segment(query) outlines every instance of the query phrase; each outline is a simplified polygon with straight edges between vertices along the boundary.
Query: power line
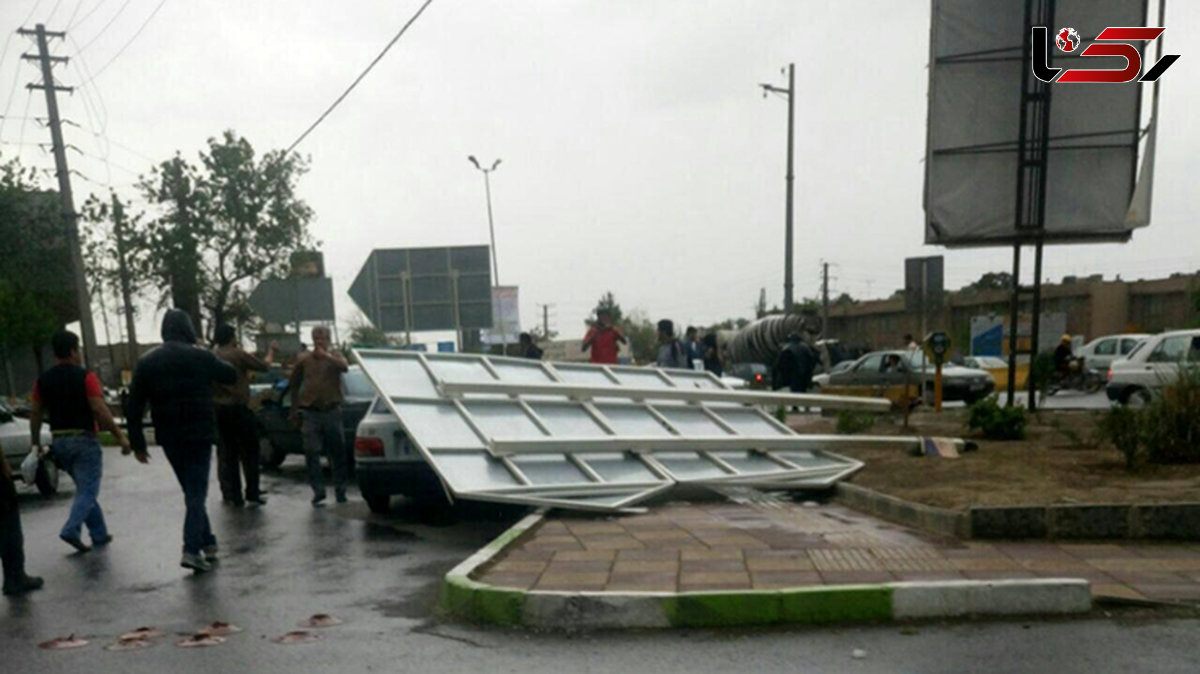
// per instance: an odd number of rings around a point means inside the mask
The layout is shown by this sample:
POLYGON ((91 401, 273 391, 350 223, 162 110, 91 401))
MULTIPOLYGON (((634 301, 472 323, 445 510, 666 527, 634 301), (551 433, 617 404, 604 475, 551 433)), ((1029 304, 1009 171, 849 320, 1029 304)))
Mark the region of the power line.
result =
POLYGON ((84 50, 90 47, 97 39, 104 34, 107 30, 116 20, 130 4, 131 0, 125 0, 125 1, 118 10, 93 38, 86 43, 83 47, 77 50, 76 56, 84 50))
POLYGON ((367 67, 335 101, 319 116, 315 122, 311 125, 285 150, 284 155, 288 154, 314 130, 349 94, 365 77, 396 43, 434 0, 426 0, 413 16, 409 19, 399 31, 367 67))
POLYGON ((99 0, 89 12, 88 12, 75 23, 68 23, 67 30, 69 30, 84 23, 102 7, 107 0, 99 0))
POLYGON ((150 22, 165 4, 167 0, 161 0, 133 35, 118 51, 112 58, 93 73, 91 77, 85 84, 94 80, 101 74, 126 51, 141 34, 150 22))
POLYGON ((48 25, 57 11, 60 5, 62 0, 56 0, 56 1, 50 13, 43 22, 48 25))
POLYGON ((74 10, 68 19, 66 23, 68 28, 72 25, 82 6, 84 0, 76 0, 76 4, 74 10))

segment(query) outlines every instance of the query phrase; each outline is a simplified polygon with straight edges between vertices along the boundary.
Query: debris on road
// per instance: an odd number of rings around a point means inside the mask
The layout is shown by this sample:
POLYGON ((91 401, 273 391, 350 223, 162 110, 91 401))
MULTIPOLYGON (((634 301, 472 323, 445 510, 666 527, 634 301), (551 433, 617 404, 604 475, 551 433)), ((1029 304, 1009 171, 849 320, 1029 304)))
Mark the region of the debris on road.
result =
POLYGON ((199 632, 190 636, 177 643, 177 646, 186 648, 215 646, 225 642, 224 638, 203 632, 199 632))
POLYGON ((205 634, 220 637, 227 636, 242 631, 241 628, 226 622, 219 621, 215 621, 207 627, 201 630, 198 634, 205 634))
POLYGON ((297 630, 286 633, 272 640, 277 643, 287 645, 291 644, 310 643, 323 638, 318 634, 304 630, 297 630))
POLYGON ((73 633, 64 637, 60 637, 38 644, 38 648, 45 650, 62 650, 79 648, 88 645, 88 641, 84 639, 78 638, 73 633))
POLYGON ((342 624, 343 620, 328 614, 318 613, 305 620, 300 622, 298 626, 304 628, 319 628, 335 626, 342 624))

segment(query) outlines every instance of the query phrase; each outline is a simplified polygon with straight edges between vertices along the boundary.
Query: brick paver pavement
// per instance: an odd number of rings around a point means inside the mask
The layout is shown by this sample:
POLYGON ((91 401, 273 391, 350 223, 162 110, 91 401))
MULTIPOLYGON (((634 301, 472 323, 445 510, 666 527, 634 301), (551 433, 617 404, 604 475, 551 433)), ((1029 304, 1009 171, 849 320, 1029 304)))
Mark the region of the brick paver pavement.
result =
POLYGON ((674 591, 766 589, 814 585, 950 579, 1081 578, 1091 581, 1093 595, 1134 599, 1200 601, 1200 545, 1144 543, 1128 541, 1091 543, 1047 542, 982 542, 939 539, 834 505, 805 506, 785 501, 762 500, 740 503, 667 504, 643 514, 597 518, 571 514, 554 514, 477 573, 478 579, 492 585, 525 589, 581 591, 674 591))

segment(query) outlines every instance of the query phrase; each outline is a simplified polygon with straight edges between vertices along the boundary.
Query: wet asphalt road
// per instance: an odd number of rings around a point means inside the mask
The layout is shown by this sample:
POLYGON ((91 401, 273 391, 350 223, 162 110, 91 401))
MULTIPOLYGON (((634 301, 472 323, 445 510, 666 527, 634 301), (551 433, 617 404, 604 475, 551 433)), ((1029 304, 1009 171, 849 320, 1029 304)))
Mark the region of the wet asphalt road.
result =
POLYGON ((975 623, 812 629, 563 634, 537 634, 471 626, 436 618, 434 611, 440 576, 523 514, 520 510, 462 506, 450 514, 398 503, 389 517, 372 516, 352 492, 351 504, 313 510, 298 458, 290 458, 282 473, 265 475, 271 501, 265 508, 240 510, 221 506, 214 481, 209 511, 223 550, 219 570, 197 577, 178 566, 183 499, 160 452, 146 468, 108 449, 101 499, 116 539, 110 548, 74 555, 55 537, 68 507, 71 482, 64 477, 62 494, 51 501, 23 492, 22 504, 30 571, 46 577, 48 588, 22 599, 0 598, 0 672, 301 672, 434 671, 491 672, 660 671, 999 672, 1196 671, 1200 656, 1200 620, 1156 613, 1059 621, 975 623), (145 651, 115 653, 102 650, 121 633, 146 624, 183 634, 218 619, 244 628, 222 645, 205 649, 179 649, 173 633, 145 651), (346 624, 322 631, 323 641, 286 647, 269 641, 318 611, 344 618, 346 624), (73 632, 92 641, 88 647, 72 651, 41 651, 36 643, 73 632), (867 651, 863 659, 852 658, 855 648, 867 651))

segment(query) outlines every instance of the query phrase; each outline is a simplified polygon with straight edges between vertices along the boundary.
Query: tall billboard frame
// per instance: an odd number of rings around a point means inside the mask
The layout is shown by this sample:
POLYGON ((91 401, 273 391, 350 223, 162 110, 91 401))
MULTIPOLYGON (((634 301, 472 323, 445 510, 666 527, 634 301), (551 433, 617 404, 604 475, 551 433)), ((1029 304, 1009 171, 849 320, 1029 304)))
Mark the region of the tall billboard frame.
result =
MULTIPOLYGON (((930 95, 925 184, 926 243, 951 247, 1012 246, 1011 325, 1017 325, 1023 297, 1031 300, 1031 344, 1038 342, 1044 244, 1051 243, 1126 242, 1134 229, 1148 224, 1159 82, 1155 82, 1151 126, 1142 129, 1142 91, 1139 83, 1123 84, 1125 91, 1066 84, 1059 88, 1063 110, 1051 116, 1054 85, 1033 76, 1032 54, 1054 50, 1034 50, 1035 27, 1056 32, 1057 20, 1077 22, 1086 44, 1108 25, 1147 25, 1149 0, 1109 0, 1094 7, 1072 0, 1020 0, 982 5, 976 0, 933 0, 930 48, 930 95), (974 98, 964 103, 963 93, 976 89, 987 103, 1019 101, 1003 83, 1015 80, 1014 64, 1020 69, 1019 114, 1004 105, 981 108, 996 113, 987 119, 957 118, 947 112, 981 106, 974 98), (1020 281, 1022 245, 1034 246, 1033 284, 1023 288, 1020 281), (1098 110, 1090 101, 1111 93, 1121 104, 1098 110), (1095 176, 1090 193, 1074 193, 1074 184, 1095 176), (1021 30, 1020 46, 1005 42, 1015 29, 1021 30), (1138 172, 1140 142, 1146 141, 1141 177, 1138 172), (1015 183, 1005 183, 1004 173, 1015 169, 1015 183), (1075 10, 1060 18, 1055 11, 1065 6, 1075 10), (971 28, 982 29, 983 36, 971 34, 971 28), (969 184, 982 178, 982 189, 969 184), (1053 213, 1048 227, 1047 202, 1053 213), (989 26, 988 15, 999 19, 989 26), (962 165, 980 170, 965 172, 962 165)), ((1015 328, 1009 336, 1008 406, 1014 404, 1017 345, 1015 328)), ((1029 377, 1028 407, 1036 410, 1036 381, 1029 377)), ((1081 47, 1068 54, 1054 54, 1056 58, 1078 57, 1081 47)), ((1161 24, 1165 0, 1160 0, 1158 18, 1161 24)))

